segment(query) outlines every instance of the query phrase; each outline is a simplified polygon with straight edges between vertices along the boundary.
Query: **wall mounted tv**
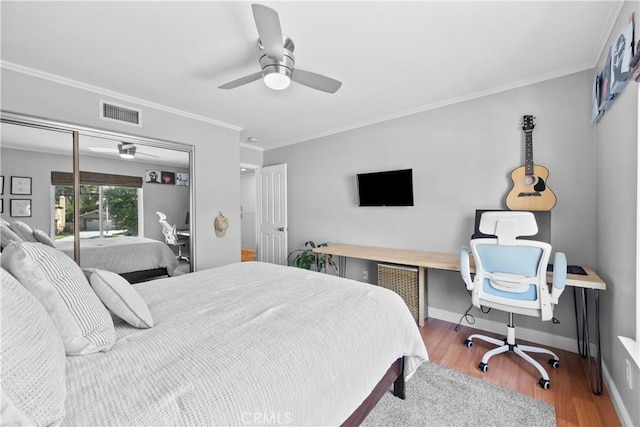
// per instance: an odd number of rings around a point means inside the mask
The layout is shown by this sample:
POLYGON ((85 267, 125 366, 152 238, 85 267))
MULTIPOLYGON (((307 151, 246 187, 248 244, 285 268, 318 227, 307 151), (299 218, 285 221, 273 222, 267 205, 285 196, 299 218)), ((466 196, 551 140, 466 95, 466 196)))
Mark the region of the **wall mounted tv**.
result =
POLYGON ((405 169, 403 170, 397 170, 380 172, 357 174, 359 201, 359 206, 414 206, 413 191, 412 169, 405 169))

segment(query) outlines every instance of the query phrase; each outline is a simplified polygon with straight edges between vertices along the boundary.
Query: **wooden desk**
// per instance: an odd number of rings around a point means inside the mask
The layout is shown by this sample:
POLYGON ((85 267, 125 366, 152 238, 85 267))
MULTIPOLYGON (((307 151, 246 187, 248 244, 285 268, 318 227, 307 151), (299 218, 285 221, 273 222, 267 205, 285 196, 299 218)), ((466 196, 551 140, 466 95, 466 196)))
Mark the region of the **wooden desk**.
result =
MULTIPOLYGON (((332 255, 342 257, 339 261, 339 275, 344 278, 346 267, 345 257, 418 267, 419 326, 424 326, 424 319, 426 315, 427 268, 454 271, 460 271, 459 254, 444 253, 364 246, 348 244, 332 244, 328 246, 314 248, 313 251, 327 256, 332 255)), ((590 347, 589 326, 587 309, 588 305, 588 297, 587 290, 592 290, 595 298, 596 354, 596 368, 592 373, 591 364, 589 360, 589 379, 594 394, 601 394, 602 388, 602 378, 600 340, 599 307, 599 290, 606 290, 606 284, 590 267, 582 266, 588 275, 567 274, 566 285, 572 286, 576 311, 577 338, 579 353, 584 357, 590 359, 590 347), (577 290, 581 290, 581 300, 578 302, 577 290)), ((551 283, 553 274, 548 272, 547 279, 551 283)), ((474 268, 473 263, 471 267, 472 273, 474 268)))

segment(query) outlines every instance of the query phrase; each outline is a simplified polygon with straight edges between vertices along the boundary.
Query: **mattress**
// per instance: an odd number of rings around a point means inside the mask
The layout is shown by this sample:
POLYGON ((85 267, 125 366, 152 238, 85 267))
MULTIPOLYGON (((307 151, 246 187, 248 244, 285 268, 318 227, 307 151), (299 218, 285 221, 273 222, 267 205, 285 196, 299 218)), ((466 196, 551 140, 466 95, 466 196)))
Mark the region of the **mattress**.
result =
MULTIPOLYGON (((179 262, 171 249, 166 243, 149 238, 139 237, 118 237, 116 238, 88 239, 81 239, 80 243, 81 249, 80 263, 82 268, 96 268, 114 272, 118 274, 160 268, 166 268, 169 275, 172 276, 179 262)), ((69 241, 56 241, 56 247, 73 258, 73 240, 69 241)))
POLYGON ((116 321, 117 344, 108 352, 67 358, 66 425, 244 425, 248 424, 339 425, 363 402, 392 363, 399 357, 406 356, 405 378, 409 379, 417 367, 428 358, 425 346, 412 316, 401 298, 387 289, 306 270, 257 262, 246 262, 133 285, 149 306, 155 322, 154 328, 143 330, 116 321))

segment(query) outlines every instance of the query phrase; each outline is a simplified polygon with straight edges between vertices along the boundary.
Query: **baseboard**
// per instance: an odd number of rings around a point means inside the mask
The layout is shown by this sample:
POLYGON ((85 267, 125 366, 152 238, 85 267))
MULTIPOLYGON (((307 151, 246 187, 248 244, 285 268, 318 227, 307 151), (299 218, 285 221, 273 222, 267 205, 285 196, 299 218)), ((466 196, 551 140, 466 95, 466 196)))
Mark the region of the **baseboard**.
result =
MULTIPOLYGON (((517 328, 517 338, 523 340, 575 353, 578 353, 578 344, 576 339, 560 336, 545 332, 519 327, 517 328)), ((484 331, 500 334, 505 334, 505 323, 485 319, 476 317, 473 326, 463 321, 463 326, 467 326, 484 331)), ((461 314, 435 308, 429 306, 428 311, 429 317, 457 324, 460 320, 461 314)), ((591 348, 591 354, 595 354, 596 347, 592 343, 591 348)))
POLYGON ((603 380, 620 421, 623 426, 632 426, 633 424, 630 416, 626 408, 611 376, 605 364, 603 362, 602 370, 603 376, 603 380))
MULTIPOLYGON (((542 345, 556 348, 575 353, 577 353, 578 344, 576 339, 554 335, 549 333, 519 327, 517 331, 517 337, 520 339, 533 342, 542 345)), ((602 366, 603 382, 609 393, 613 405, 620 420, 622 425, 629 426, 633 425, 630 417, 614 382, 604 362, 602 366)), ((475 317, 476 321, 472 326, 463 321, 463 326, 469 326, 475 329, 499 334, 503 334, 505 330, 505 323, 493 321, 475 317)), ((460 320, 461 314, 435 308, 429 307, 428 311, 429 317, 457 324, 460 320)), ((591 354, 596 354, 596 350, 595 345, 591 344, 591 354)))

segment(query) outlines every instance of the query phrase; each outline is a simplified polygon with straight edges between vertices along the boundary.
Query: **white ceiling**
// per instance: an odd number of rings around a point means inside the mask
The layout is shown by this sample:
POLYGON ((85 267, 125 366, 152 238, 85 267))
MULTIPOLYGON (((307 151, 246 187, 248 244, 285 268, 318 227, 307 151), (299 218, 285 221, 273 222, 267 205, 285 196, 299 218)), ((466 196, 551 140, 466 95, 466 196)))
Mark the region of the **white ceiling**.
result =
POLYGON ((259 138, 258 146, 266 149, 294 143, 530 83, 593 68, 622 3, 609 1, 500 1, 326 2, 320 1, 264 2, 279 13, 282 28, 295 42, 296 67, 341 80, 344 86, 335 94, 327 94, 294 83, 284 91, 268 90, 260 80, 232 90, 221 90, 216 87, 259 70, 257 58, 257 34, 249 2, 92 1, 74 2, 1 2, 2 34, 1 56, 3 67, 65 79, 124 95, 121 99, 168 107, 242 129, 239 143, 252 136, 259 138))

